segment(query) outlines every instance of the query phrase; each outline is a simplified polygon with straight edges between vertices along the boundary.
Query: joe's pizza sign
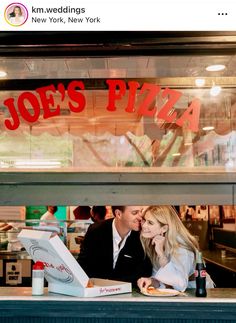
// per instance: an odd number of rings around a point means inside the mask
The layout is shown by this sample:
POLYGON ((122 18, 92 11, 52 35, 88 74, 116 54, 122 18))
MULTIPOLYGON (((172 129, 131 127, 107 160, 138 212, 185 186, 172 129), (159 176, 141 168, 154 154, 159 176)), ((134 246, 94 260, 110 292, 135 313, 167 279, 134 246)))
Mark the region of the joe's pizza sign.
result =
MULTIPOLYGON (((124 109, 128 113, 137 113, 141 116, 156 117, 170 123, 174 123, 180 127, 184 126, 193 132, 197 132, 199 128, 200 104, 200 99, 194 98, 181 115, 177 114, 174 107, 176 103, 180 100, 183 93, 180 91, 168 88, 161 88, 158 84, 144 83, 141 85, 136 81, 130 81, 126 83, 124 80, 119 80, 111 79, 106 81, 108 89, 107 106, 104 108, 113 113, 117 110, 117 102, 123 100, 128 94, 128 99, 124 109), (155 106, 154 103, 159 94, 164 102, 163 106, 155 106), (136 96, 142 95, 142 99, 138 107, 136 103, 136 96)), ((9 111, 10 117, 4 120, 5 127, 10 130, 15 130, 19 127, 22 120, 32 124, 38 121, 41 114, 44 119, 52 118, 61 114, 61 105, 66 98, 68 103, 68 107, 72 112, 79 113, 86 109, 86 98, 83 93, 85 86, 83 82, 79 80, 72 80, 65 89, 64 84, 60 83, 56 86, 52 84, 50 85, 38 88, 33 92, 26 91, 21 93, 17 99, 12 98, 8 98, 3 102, 9 111), (60 94, 61 104, 55 101, 55 96, 60 94)))

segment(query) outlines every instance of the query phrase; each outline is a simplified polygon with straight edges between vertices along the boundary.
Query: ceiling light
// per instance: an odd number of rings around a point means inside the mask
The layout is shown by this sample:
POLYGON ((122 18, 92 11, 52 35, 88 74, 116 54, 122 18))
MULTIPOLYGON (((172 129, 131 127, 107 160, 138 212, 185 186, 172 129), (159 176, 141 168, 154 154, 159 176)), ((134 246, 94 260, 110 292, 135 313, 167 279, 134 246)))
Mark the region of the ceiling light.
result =
POLYGON ((221 87, 216 85, 213 85, 210 90, 210 95, 213 96, 218 96, 219 95, 221 91, 221 87))
POLYGON ((0 77, 2 78, 6 76, 8 74, 4 71, 0 71, 0 77))
POLYGON ((202 130, 207 131, 214 130, 214 126, 206 126, 202 128, 202 130))
POLYGON ((184 146, 190 146, 194 143, 190 142, 186 142, 185 144, 184 142, 184 146))
POLYGON ((220 71, 225 69, 225 65, 217 64, 215 65, 210 65, 206 67, 206 70, 211 72, 220 71))
POLYGON ((173 153, 172 155, 173 157, 182 155, 179 153, 173 153))
POLYGON ((201 87, 205 85, 205 79, 200 78, 196 78, 198 79, 195 79, 195 84, 197 87, 201 87))
POLYGON ((19 160, 15 161, 15 167, 18 168, 57 168, 61 167, 61 162, 56 160, 39 160, 36 159, 32 160, 19 160))

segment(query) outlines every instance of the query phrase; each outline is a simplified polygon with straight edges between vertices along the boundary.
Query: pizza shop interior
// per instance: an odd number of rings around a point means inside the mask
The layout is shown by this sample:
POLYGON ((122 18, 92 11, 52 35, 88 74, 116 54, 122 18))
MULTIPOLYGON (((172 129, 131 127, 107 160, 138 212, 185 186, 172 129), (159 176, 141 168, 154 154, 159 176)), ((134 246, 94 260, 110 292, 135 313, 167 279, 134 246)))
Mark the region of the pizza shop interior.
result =
MULTIPOLYGON (((229 288, 236 287, 236 283, 235 274, 236 270, 235 237, 235 221, 236 207, 228 205, 221 206, 215 205, 183 205, 179 206, 174 206, 181 220, 193 236, 197 239, 205 261, 207 265, 207 270, 218 288, 229 288)), ((0 264, 0 278, 1 286, 15 287, 32 285, 32 269, 33 261, 17 237, 22 228, 26 226, 32 227, 39 226, 44 222, 49 225, 55 225, 55 220, 43 220, 43 216, 47 211, 47 206, 9 206, 11 207, 0 206, 0 253, 1 257, 0 264), (14 266, 16 272, 12 273, 12 266, 14 266)), ((54 216, 62 234, 62 240, 76 260, 80 252, 80 247, 89 226, 93 223, 109 219, 114 217, 112 213, 111 206, 58 206, 54 216)))
POLYGON ((181 221, 198 243, 207 271, 214 282, 216 290, 229 290, 228 298, 236 287, 236 68, 236 33, 159 33, 155 32, 97 33, 35 33, 34 37, 26 32, 16 39, 14 33, 3 33, 0 48, 0 273, 0 286, 12 290, 16 287, 31 288, 34 261, 18 237, 23 227, 37 230, 46 219, 49 204, 55 206, 53 221, 60 230, 60 238, 74 258, 78 259, 86 232, 93 223, 113 218, 112 205, 142 205, 144 211, 150 205, 165 205, 173 207, 181 221))

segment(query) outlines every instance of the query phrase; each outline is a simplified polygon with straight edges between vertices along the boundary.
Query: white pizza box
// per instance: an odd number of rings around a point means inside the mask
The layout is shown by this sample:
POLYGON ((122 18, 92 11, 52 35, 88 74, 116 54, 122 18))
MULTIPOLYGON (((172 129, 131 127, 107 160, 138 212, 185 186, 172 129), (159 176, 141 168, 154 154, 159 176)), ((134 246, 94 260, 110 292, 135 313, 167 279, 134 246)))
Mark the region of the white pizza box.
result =
POLYGON ((18 236, 19 239, 27 251, 34 261, 42 261, 45 266, 45 277, 48 282, 48 291, 50 292, 81 297, 92 297, 116 294, 127 293, 131 292, 131 283, 95 278, 91 278, 90 281, 94 284, 93 287, 87 287, 89 279, 87 275, 70 252, 61 240, 58 235, 53 235, 52 232, 46 231, 33 230, 23 229, 18 236))

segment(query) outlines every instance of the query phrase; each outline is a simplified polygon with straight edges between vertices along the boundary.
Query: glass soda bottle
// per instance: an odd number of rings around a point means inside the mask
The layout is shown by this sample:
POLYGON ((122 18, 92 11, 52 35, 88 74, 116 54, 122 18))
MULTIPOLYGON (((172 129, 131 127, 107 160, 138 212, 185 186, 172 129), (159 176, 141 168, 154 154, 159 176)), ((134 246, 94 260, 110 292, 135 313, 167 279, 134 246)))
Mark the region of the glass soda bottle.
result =
POLYGON ((207 296, 206 285, 206 268, 202 258, 202 253, 197 251, 196 260, 195 276, 196 282, 196 290, 195 295, 198 297, 205 297, 207 296))

